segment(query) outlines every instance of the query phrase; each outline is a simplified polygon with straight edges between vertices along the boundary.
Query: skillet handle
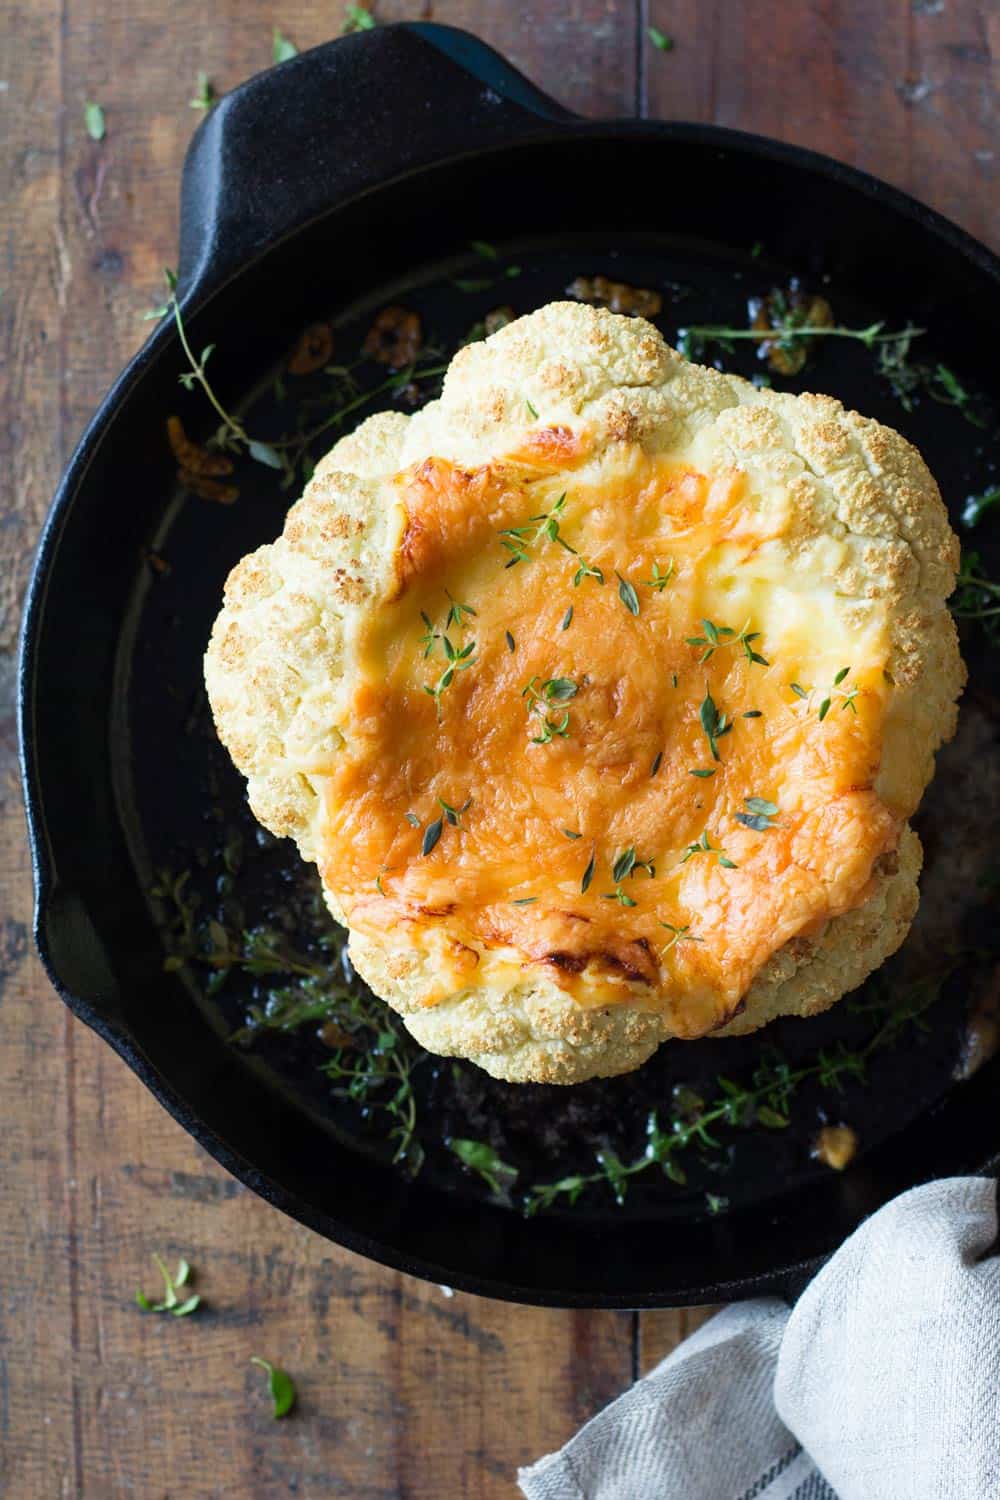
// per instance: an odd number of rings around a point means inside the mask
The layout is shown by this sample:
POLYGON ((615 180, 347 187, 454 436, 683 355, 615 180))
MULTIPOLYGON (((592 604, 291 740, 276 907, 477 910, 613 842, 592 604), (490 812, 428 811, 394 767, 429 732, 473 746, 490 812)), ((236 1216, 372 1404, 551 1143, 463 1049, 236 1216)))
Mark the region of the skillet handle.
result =
POLYGON ((199 302, 271 245, 339 203, 414 168, 540 134, 576 118, 535 87, 491 48, 463 30, 431 23, 403 23, 357 33, 323 45, 257 75, 222 99, 200 126, 187 152, 182 182, 179 284, 185 302, 199 302))

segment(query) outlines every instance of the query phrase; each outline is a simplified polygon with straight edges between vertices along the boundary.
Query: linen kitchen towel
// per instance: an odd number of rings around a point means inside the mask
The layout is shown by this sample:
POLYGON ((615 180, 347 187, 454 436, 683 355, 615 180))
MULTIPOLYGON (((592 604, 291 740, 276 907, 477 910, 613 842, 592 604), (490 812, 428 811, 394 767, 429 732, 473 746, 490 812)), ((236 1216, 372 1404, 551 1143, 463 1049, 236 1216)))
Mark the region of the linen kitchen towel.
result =
POLYGON ((808 1286, 793 1310, 774 1298, 737 1304, 715 1316, 627 1393, 587 1424, 564 1448, 518 1473, 527 1500, 992 1500, 1000 1495, 1000 1258, 997 1253, 996 1183, 989 1179, 955 1177, 907 1191, 859 1227, 808 1286))

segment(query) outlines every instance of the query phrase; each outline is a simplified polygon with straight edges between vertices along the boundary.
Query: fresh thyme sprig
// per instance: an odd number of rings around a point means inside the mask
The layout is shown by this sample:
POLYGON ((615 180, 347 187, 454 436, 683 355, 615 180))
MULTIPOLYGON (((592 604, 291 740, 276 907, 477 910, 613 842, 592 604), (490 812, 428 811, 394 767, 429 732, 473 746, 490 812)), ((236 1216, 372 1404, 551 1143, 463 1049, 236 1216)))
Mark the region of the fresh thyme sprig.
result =
POLYGON ((531 549, 544 538, 560 545, 574 556, 576 552, 561 535, 560 522, 567 500, 567 492, 563 491, 550 510, 532 517, 523 526, 506 528, 500 532, 501 545, 512 554, 505 566, 509 568, 532 560, 533 554, 531 549))
POLYGON ((704 940, 691 932, 689 923, 679 926, 660 920, 659 925, 671 934, 670 939, 660 951, 661 957, 665 956, 674 947, 686 942, 702 943, 704 940))
POLYGON ((567 702, 575 697, 578 691, 578 684, 571 678, 551 678, 539 683, 537 676, 533 676, 522 691, 522 698, 527 699, 528 715, 537 714, 542 722, 538 735, 531 737, 531 744, 547 745, 555 738, 567 738, 569 734, 570 715, 568 710, 563 710, 559 716, 553 718, 548 711, 549 704, 567 702))
POLYGON ((715 855, 720 866, 729 869, 735 869, 739 867, 726 855, 724 849, 713 846, 706 829, 697 841, 687 847, 679 863, 683 865, 696 856, 706 853, 715 855))
POLYGON ((662 592, 670 582, 676 572, 674 559, 670 558, 665 571, 661 573, 659 563, 654 560, 651 577, 644 581, 644 586, 649 588, 654 592, 662 592))
POLYGON ((460 1138, 450 1138, 445 1142, 450 1151, 470 1170, 475 1172, 486 1182, 494 1196, 504 1202, 510 1203, 510 1191, 519 1176, 519 1170, 502 1160, 496 1152, 487 1144, 476 1140, 460 1138))
POLYGON ((827 326, 806 324, 760 328, 733 327, 725 325, 692 325, 678 330, 677 348, 687 358, 695 358, 707 344, 718 343, 724 347, 736 341, 772 342, 820 338, 839 338, 857 341, 869 349, 882 345, 889 345, 903 338, 911 338, 923 335, 927 331, 907 325, 904 329, 896 332, 886 332, 883 319, 862 328, 851 328, 840 325, 827 326))
MULTIPOLYGON (((442 719, 442 710, 441 699, 443 694, 452 684, 457 674, 467 670, 475 664, 474 652, 476 644, 474 640, 459 648, 455 647, 447 635, 441 635, 440 638, 447 662, 445 669, 434 684, 424 684, 424 691, 434 699, 438 721, 442 719)), ((425 656, 430 653, 426 650, 425 656)))
POLYGON ((362 988, 339 977, 342 937, 330 926, 322 955, 314 956, 294 950, 283 935, 267 925, 234 931, 213 918, 198 922, 199 896, 191 891, 189 872, 161 871, 152 893, 160 904, 160 925, 168 951, 163 968, 169 972, 191 961, 209 970, 207 992, 215 994, 235 971, 257 979, 285 981, 270 986, 262 1003, 255 999, 246 1007, 246 1022, 232 1035, 233 1042, 247 1044, 264 1033, 292 1033, 312 1024, 334 1050, 321 1070, 335 1084, 334 1093, 353 1102, 367 1114, 380 1113, 389 1117, 393 1160, 416 1174, 425 1155, 417 1136, 417 1102, 411 1074, 427 1058, 392 1010, 362 988))
POLYGON ((612 878, 616 883, 636 874, 641 870, 645 871, 650 878, 655 878, 655 865, 652 859, 641 859, 637 857, 635 846, 630 846, 615 858, 612 868, 612 878))
POLYGON ((169 268, 165 273, 169 295, 165 303, 150 316, 172 316, 188 367, 178 378, 187 390, 199 387, 221 421, 213 439, 220 448, 234 450, 243 449, 252 460, 282 472, 284 485, 292 484, 298 463, 307 464, 309 447, 320 436, 343 423, 349 416, 384 395, 403 391, 410 386, 443 374, 447 368, 447 363, 422 365, 416 360, 371 389, 359 392, 347 401, 338 400, 335 410, 315 426, 299 433, 266 441, 250 436, 240 421, 225 407, 208 378, 206 367, 216 345, 207 345, 197 357, 191 345, 176 292, 178 278, 169 268))
POLYGON ((572 584, 577 587, 589 576, 602 585, 605 581, 604 574, 600 567, 589 564, 563 536, 561 530, 568 493, 563 492, 549 511, 533 516, 523 526, 506 528, 499 533, 502 546, 511 554, 504 567, 509 568, 532 561, 535 555, 533 549, 543 539, 556 543, 578 561, 572 584))
MULTIPOLYGON (((719 1075, 715 1097, 707 1099, 687 1087, 675 1090, 673 1115, 662 1126, 656 1110, 648 1116, 645 1151, 628 1164, 607 1148, 595 1153, 598 1170, 530 1186, 524 1200, 524 1213, 530 1216, 562 1199, 573 1205, 588 1188, 605 1184, 619 1204, 624 1201, 629 1179, 658 1168, 672 1183, 686 1185, 687 1176, 678 1158, 693 1149, 709 1154, 726 1149, 718 1129, 747 1129, 757 1125, 776 1130, 789 1127, 794 1096, 805 1083, 814 1082, 826 1090, 841 1092, 847 1082, 866 1082, 868 1062, 875 1053, 893 1045, 909 1026, 926 1029, 925 1013, 937 999, 947 973, 925 980, 900 997, 878 995, 875 1000, 851 1007, 859 1014, 870 1014, 875 1026, 867 1041, 855 1051, 840 1043, 819 1052, 814 1060, 795 1068, 774 1049, 768 1047, 747 1085, 719 1075)), ((670 931, 691 940, 686 928, 676 929, 662 923, 670 931)))
POLYGON ((703 664, 712 658, 716 651, 732 646, 740 646, 748 663, 770 666, 769 661, 753 649, 752 643, 760 638, 761 632, 749 630, 749 620, 738 633, 730 627, 717 625, 708 619, 702 619, 703 635, 686 638, 686 644, 698 648, 703 648, 698 663, 703 664))

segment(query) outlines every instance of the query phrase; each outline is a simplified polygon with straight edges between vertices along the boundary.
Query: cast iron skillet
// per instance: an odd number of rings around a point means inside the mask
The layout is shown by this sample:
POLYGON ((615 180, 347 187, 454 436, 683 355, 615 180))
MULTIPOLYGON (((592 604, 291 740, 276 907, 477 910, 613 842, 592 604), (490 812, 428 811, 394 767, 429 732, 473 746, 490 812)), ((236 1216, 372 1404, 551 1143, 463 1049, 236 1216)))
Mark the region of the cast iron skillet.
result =
MULTIPOLYGON (((795 1286, 872 1210, 898 1191, 929 1176, 995 1169, 998 1135, 992 1069, 952 1092, 937 1090, 917 1118, 902 1117, 847 1175, 808 1173, 781 1184, 764 1148, 729 1218, 599 1209, 527 1221, 468 1190, 404 1176, 328 1127, 280 1070, 255 1071, 176 975, 163 973, 163 947, 146 899, 153 863, 175 835, 193 839, 206 814, 199 760, 177 728, 197 687, 201 653, 226 571, 240 554, 280 531, 283 498, 265 470, 231 510, 182 499, 163 437, 164 416, 180 402, 196 437, 211 431, 204 407, 178 394, 177 334, 165 321, 121 376, 86 431, 62 481, 43 534, 26 612, 20 678, 20 731, 37 900, 36 939, 50 978, 67 1005, 115 1048, 164 1105, 231 1172, 282 1210, 355 1251, 422 1277, 500 1298, 563 1305, 648 1306, 725 1300, 795 1286), (165 594, 138 559, 149 544, 170 552, 177 577, 165 594)), ((223 100, 198 131, 184 168, 179 278, 185 319, 196 348, 214 342, 213 380, 235 400, 268 375, 305 322, 353 308, 359 316, 410 287, 415 297, 467 260, 471 238, 498 242, 523 262, 525 280, 509 290, 527 306, 558 294, 571 275, 602 270, 638 284, 699 282, 674 322, 740 313, 761 240, 771 276, 791 269, 831 285, 842 321, 913 319, 936 330, 936 351, 985 386, 1000 331, 1000 265, 987 251, 938 216, 871 178, 808 152, 720 128, 643 122, 585 123, 567 114, 474 38, 443 26, 394 26, 318 48, 250 81, 223 100)), ((968 483, 976 434, 950 412, 924 411, 953 497, 968 483)), ((883 385, 832 359, 826 382, 873 414, 898 419, 883 385)), ((498 296, 432 311, 453 337, 498 296)))

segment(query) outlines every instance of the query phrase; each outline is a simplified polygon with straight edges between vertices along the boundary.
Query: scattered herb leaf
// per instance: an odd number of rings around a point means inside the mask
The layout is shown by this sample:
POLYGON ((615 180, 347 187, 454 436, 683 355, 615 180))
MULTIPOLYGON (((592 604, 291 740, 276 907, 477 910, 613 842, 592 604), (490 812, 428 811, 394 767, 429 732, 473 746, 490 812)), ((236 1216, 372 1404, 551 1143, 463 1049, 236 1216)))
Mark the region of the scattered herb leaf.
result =
POLYGON ((483 1178, 494 1195, 505 1200, 509 1198, 509 1193, 518 1176, 518 1169, 504 1162, 491 1147, 485 1143, 469 1139, 449 1138, 446 1144, 465 1166, 483 1178))
POLYGON ((207 73, 200 70, 197 74, 196 94, 189 102, 190 107, 201 111, 207 114, 217 102, 217 95, 213 85, 207 73))
POLYGON ((272 47, 272 57, 275 64, 284 62, 298 56, 298 49, 292 41, 284 36, 276 26, 273 30, 272 47))
POLYGON ((137 1289, 135 1300, 143 1310, 161 1313, 168 1312, 177 1317, 185 1316, 193 1312, 200 1306, 201 1298, 197 1293, 182 1299, 178 1296, 178 1291, 188 1283, 191 1275, 191 1267, 184 1257, 179 1260, 176 1273, 172 1275, 161 1257, 154 1253, 153 1257, 160 1272, 164 1285, 163 1299, 156 1304, 137 1289))
POLYGON ((346 3, 345 8, 344 19, 342 27, 342 34, 374 29, 377 25, 375 18, 365 6, 357 3, 346 3))
POLYGON ((262 1368, 267 1373, 269 1390, 273 1403, 273 1417, 278 1420, 288 1414, 294 1404, 296 1396, 295 1387, 289 1375, 283 1370, 275 1366, 260 1356, 250 1356, 250 1362, 262 1368))
POLYGON ((619 580, 619 598, 629 612, 634 616, 638 616, 640 609, 639 599, 633 584, 616 571, 616 575, 619 580))
POLYGON ((104 141, 106 134, 106 124, 105 113, 101 105, 95 102, 86 102, 84 109, 84 119, 87 133, 90 138, 96 142, 104 141))

